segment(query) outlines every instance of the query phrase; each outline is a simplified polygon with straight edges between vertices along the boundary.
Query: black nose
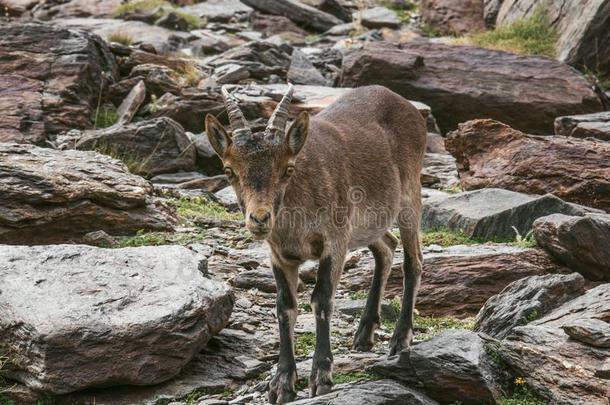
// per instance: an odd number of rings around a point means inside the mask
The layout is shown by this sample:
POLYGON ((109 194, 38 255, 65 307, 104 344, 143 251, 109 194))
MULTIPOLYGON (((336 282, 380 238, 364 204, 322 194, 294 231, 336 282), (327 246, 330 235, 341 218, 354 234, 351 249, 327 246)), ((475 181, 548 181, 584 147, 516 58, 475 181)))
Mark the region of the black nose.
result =
POLYGON ((250 214, 250 218, 255 224, 260 225, 264 225, 268 224, 270 217, 270 212, 264 212, 266 213, 256 215, 253 213, 250 214))

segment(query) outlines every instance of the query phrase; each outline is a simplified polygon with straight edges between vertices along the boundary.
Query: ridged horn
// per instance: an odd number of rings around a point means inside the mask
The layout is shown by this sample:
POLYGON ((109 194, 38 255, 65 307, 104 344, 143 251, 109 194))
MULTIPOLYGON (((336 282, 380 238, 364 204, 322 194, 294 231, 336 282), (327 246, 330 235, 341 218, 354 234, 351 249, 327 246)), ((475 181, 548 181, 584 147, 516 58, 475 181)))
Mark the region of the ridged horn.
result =
POLYGON ((233 135, 234 136, 238 134, 251 133, 246 120, 244 116, 236 102, 233 96, 227 90, 226 86, 222 86, 221 92, 227 112, 230 125, 233 135))
POLYGON ((283 133, 285 130, 286 123, 288 119, 288 109, 291 103, 293 92, 293 85, 289 83, 288 88, 281 101, 279 102, 270 118, 267 126, 267 130, 279 130, 283 133))

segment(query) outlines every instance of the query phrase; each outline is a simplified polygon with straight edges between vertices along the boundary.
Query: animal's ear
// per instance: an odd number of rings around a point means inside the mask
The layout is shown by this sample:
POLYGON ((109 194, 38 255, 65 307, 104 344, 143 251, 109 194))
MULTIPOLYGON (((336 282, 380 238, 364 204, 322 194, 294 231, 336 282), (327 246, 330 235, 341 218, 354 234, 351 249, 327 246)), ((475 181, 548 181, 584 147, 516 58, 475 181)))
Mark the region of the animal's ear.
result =
POLYGON ((230 137, 222 125, 213 115, 207 114, 205 121, 205 130, 211 145, 220 158, 224 158, 225 153, 227 149, 230 145, 232 141, 230 137))
POLYGON ((308 134, 309 122, 309 115, 306 111, 302 111, 291 125, 287 133, 286 138, 286 142, 293 155, 297 155, 303 146, 306 140, 308 134))

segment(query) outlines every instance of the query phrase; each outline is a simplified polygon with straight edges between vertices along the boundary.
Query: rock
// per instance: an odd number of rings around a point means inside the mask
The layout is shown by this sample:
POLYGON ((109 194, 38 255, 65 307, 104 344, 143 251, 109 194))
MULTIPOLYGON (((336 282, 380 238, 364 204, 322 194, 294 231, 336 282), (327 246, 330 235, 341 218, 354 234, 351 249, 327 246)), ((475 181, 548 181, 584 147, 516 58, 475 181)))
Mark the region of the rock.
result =
POLYGON ((405 387, 398 383, 389 379, 375 381, 370 381, 342 384, 337 385, 331 393, 312 398, 299 400, 290 403, 294 405, 351 405, 356 404, 379 405, 397 404, 406 405, 433 405, 438 404, 423 394, 405 387))
POLYGON ((120 34, 129 38, 132 40, 132 45, 149 44, 159 54, 174 52, 182 48, 186 47, 190 33, 176 31, 156 25, 151 25, 144 22, 131 20, 127 21, 118 19, 106 18, 58 18, 53 20, 53 23, 66 28, 82 30, 94 33, 107 40, 114 34, 120 34))
POLYGON ((196 167, 196 150, 180 125, 171 119, 163 117, 146 121, 142 121, 130 124, 112 126, 108 128, 94 131, 89 131, 76 143, 76 149, 85 150, 95 150, 119 159, 126 163, 131 172, 147 177, 179 171, 193 171, 196 167))
POLYGON ((234 211, 239 210, 239 205, 237 197, 234 190, 230 185, 217 192, 214 195, 218 200, 219 203, 229 210, 234 211))
POLYGON ((465 1, 455 0, 424 0, 421 4, 420 9, 422 21, 432 27, 441 35, 461 35, 472 32, 482 31, 485 29, 484 12, 484 6, 482 0, 469 0, 465 1))
POLYGON ((603 110, 602 103, 590 84, 584 76, 565 64, 541 57, 520 55, 466 46, 452 46, 429 42, 415 41, 400 45, 400 49, 378 42, 365 45, 363 49, 349 51, 344 58, 341 87, 353 87, 372 84, 381 84, 409 99, 415 99, 429 105, 435 113, 435 117, 443 133, 456 128, 459 123, 478 118, 493 118, 523 131, 538 134, 552 133, 554 119, 558 116, 589 113, 603 110))
POLYGON ((203 120, 208 113, 217 116, 224 112, 224 106, 220 94, 213 92, 192 89, 186 90, 182 91, 181 96, 177 96, 170 93, 165 94, 142 109, 146 109, 150 118, 167 117, 172 119, 181 125, 184 129, 193 133, 200 133, 203 128, 203 120))
MULTIPOLYGON (((430 249, 426 248, 424 252, 424 270, 416 304, 418 311, 424 316, 465 318, 475 316, 489 298, 499 293, 509 284, 524 277, 554 273, 568 273, 568 269, 557 264, 541 249, 524 249, 509 245, 493 244, 494 245, 453 246, 446 248, 430 249)), ((373 259, 371 255, 367 255, 356 269, 343 274, 341 280, 342 287, 350 291, 368 291, 372 280, 373 259)), ((386 297, 401 296, 403 290, 402 253, 397 251, 386 289, 386 297)))
POLYGON ((92 128, 92 114, 101 88, 117 79, 118 71, 114 59, 107 46, 99 37, 50 25, 29 23, 2 23, 0 27, 0 80, 3 84, 0 90, 0 111, 3 117, 0 126, 0 142, 32 143, 42 145, 48 140, 50 135, 76 128, 81 129, 92 128))
POLYGON ((610 215, 596 214, 589 214, 583 217, 555 214, 540 218, 534 222, 534 236, 538 244, 552 256, 574 270, 579 272, 589 279, 610 281, 610 215))
POLYGON ((129 173, 123 164, 107 156, 92 152, 74 151, 60 151, 28 145, 0 143, 0 188, 3 192, 0 196, 0 243, 21 244, 60 243, 79 239, 88 232, 103 230, 111 235, 135 233, 140 230, 171 230, 176 219, 166 206, 155 202, 152 197, 152 185, 140 177, 129 173))
POLYGON ((299 27, 288 18, 280 15, 278 16, 254 12, 252 15, 250 20, 252 25, 252 29, 263 34, 264 37, 270 37, 278 34, 287 33, 295 34, 304 38, 308 35, 306 31, 299 27))
MULTIPOLYGON (((246 290, 254 288, 267 293, 275 293, 277 289, 274 277, 271 271, 267 268, 259 270, 247 270, 239 272, 232 280, 232 284, 237 288, 246 290)), ((304 285, 299 281, 298 291, 304 291, 304 285)))
POLYGON ((296 0, 243 0, 244 3, 251 7, 264 13, 283 16, 288 18, 296 23, 321 32, 325 31, 336 25, 342 24, 342 21, 333 15, 322 11, 296 0))
POLYGON ((358 21, 365 27, 373 29, 387 27, 392 28, 396 28, 400 27, 401 22, 397 15, 394 11, 382 6, 372 7, 361 12, 359 11, 354 12, 352 17, 354 21, 358 21))
POLYGON ((436 183, 445 188, 459 183, 455 161, 453 157, 445 152, 446 153, 426 153, 424 157, 424 167, 422 173, 424 175, 434 176, 438 180, 436 183))
POLYGON ((523 237, 530 231, 536 219, 554 213, 562 213, 581 216, 589 212, 588 208, 565 202, 551 194, 540 196, 530 195, 497 188, 485 188, 483 189, 459 193, 442 198, 427 200, 423 208, 421 225, 423 229, 441 230, 446 229, 461 232, 470 237, 487 241, 501 240, 512 241, 516 236, 515 228, 523 237))
POLYGON ((252 8, 243 3, 238 0, 207 0, 207 1, 197 3, 180 8, 180 11, 200 17, 203 21, 214 22, 230 22, 231 20, 242 21, 247 21, 253 11, 252 8))
POLYGON ((316 8, 320 10, 335 16, 343 21, 348 22, 352 22, 352 16, 343 5, 345 3, 341 0, 302 0, 302 2, 306 4, 316 8))
POLYGON ((0 303, 4 313, 0 321, 0 350, 11 353, 11 367, 4 371, 8 377, 24 383, 32 388, 56 394, 63 394, 94 386, 107 385, 149 385, 165 381, 176 375, 212 337, 226 325, 232 310, 233 298, 227 285, 205 278, 199 270, 199 263, 194 253, 185 248, 176 246, 103 249, 79 245, 55 245, 51 246, 4 246, 0 254, 0 303))
POLYGON ((603 377, 608 357, 608 349, 584 344, 565 333, 563 327, 571 325, 576 321, 603 320, 607 321, 610 310, 610 284, 603 284, 588 291, 583 295, 562 305, 542 318, 534 321, 525 326, 518 327, 502 341, 496 353, 504 364, 511 368, 514 376, 526 376, 528 386, 547 402, 555 404, 581 404, 606 405, 610 394, 610 383, 603 377))
MULTIPOLYGON (((176 95, 180 95, 183 85, 179 80, 180 75, 174 69, 160 65, 146 63, 134 67, 131 71, 127 80, 141 80, 145 83, 145 87, 148 94, 156 96, 158 98, 166 93, 170 93, 176 95)), ((116 86, 121 85, 118 82, 116 86)))
POLYGON ((205 132, 197 135, 187 132, 187 135, 196 148, 197 154, 197 163, 201 171, 208 176, 213 176, 221 174, 224 174, 223 165, 221 161, 212 147, 205 132))
POLYGON ((610 68, 610 32, 607 28, 610 23, 610 3, 603 0, 585 0, 578 2, 543 0, 504 0, 498 12, 496 25, 501 26, 520 19, 529 17, 535 13, 538 8, 543 8, 548 15, 548 19, 557 30, 558 38, 556 45, 559 60, 574 65, 583 65, 600 72, 608 72, 610 68))
POLYGON ((401 382, 416 389, 423 388, 430 397, 442 403, 447 403, 458 401, 466 405, 472 404, 493 403, 501 396, 500 386, 494 381, 493 364, 486 358, 483 341, 476 333, 464 330, 449 330, 429 340, 413 346, 408 350, 404 350, 397 356, 380 362, 370 367, 374 372, 401 382))
POLYGON ((576 319, 563 325, 562 328, 571 338, 595 347, 606 348, 610 348, 610 323, 597 319, 576 319))
MULTIPOLYGON (((366 303, 366 299, 338 299, 335 302, 334 310, 343 314, 350 315, 355 317, 360 315, 364 310, 366 303)), ((398 309, 394 307, 387 301, 383 301, 380 308, 381 308, 380 314, 382 320, 396 321, 398 317, 398 309)))
POLYGON ((291 64, 287 74, 287 78, 290 83, 296 84, 325 86, 329 84, 327 79, 319 72, 305 54, 297 49, 295 49, 292 54, 291 64))
POLYGON ((124 125, 129 124, 146 98, 146 89, 144 81, 140 80, 132 89, 117 109, 117 117, 118 115, 117 124, 120 125, 124 125))
POLYGON ((605 111, 599 113, 558 117, 555 121, 555 134, 580 138, 592 137, 610 142, 610 111, 605 111))
POLYGON ((540 137, 527 135, 498 122, 490 120, 474 120, 460 125, 459 129, 451 134, 446 141, 447 150, 456 158, 462 187, 467 190, 494 187, 525 193, 538 194, 551 193, 567 201, 610 211, 610 143, 588 139, 567 138, 562 136, 552 136, 540 137))
POLYGON ((477 316, 475 326, 476 331, 485 333, 498 339, 504 339, 516 326, 521 326, 540 318, 564 303, 584 294, 585 290, 583 277, 577 273, 563 275, 557 274, 551 274, 521 278, 505 287, 500 293, 490 298, 485 304, 477 316))
POLYGON ((49 20, 68 17, 90 17, 101 18, 105 17, 112 18, 116 10, 121 5, 121 0, 107 0, 103 1, 95 0, 69 0, 67 1, 53 1, 42 3, 38 2, 38 5, 32 11, 32 15, 35 19, 42 20, 49 20))
POLYGON ((497 15, 504 0, 484 0, 484 18, 486 27, 491 29, 495 27, 497 15))

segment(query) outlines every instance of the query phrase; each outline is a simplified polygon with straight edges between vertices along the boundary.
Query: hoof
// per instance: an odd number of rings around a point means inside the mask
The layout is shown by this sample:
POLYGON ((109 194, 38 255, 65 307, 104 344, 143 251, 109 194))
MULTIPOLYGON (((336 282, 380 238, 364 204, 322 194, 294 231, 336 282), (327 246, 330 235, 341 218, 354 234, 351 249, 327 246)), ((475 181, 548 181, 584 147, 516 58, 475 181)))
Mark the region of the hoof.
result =
POLYGON ((275 375, 269 385, 268 399, 271 404, 285 404, 294 401, 296 397, 295 385, 296 379, 296 371, 291 373, 279 373, 275 375))

